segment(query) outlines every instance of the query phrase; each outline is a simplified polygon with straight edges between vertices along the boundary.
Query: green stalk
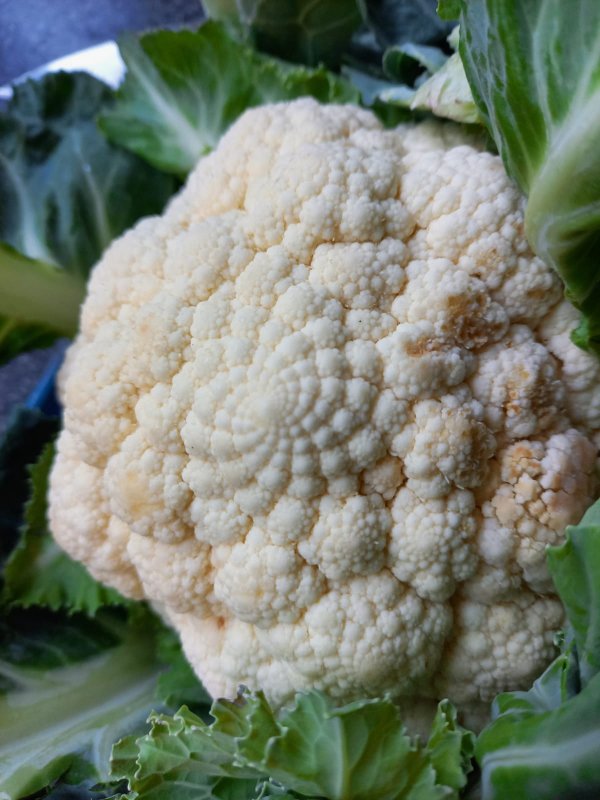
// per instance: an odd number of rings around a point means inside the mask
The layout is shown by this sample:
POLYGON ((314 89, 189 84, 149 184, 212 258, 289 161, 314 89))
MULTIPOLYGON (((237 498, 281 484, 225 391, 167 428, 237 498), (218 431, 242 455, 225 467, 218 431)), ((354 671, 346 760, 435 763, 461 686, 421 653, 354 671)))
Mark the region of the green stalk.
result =
POLYGON ((5 244, 0 243, 0 315, 16 319, 22 322, 42 324, 62 335, 73 337, 78 330, 79 309, 85 294, 85 281, 80 276, 72 274, 46 263, 30 259, 5 244))
POLYGON ((0 662, 0 674, 19 682, 22 689, 10 692, 0 699, 0 798, 13 799, 34 793, 62 775, 73 761, 73 753, 80 753, 97 767, 100 779, 106 779, 111 747, 115 740, 130 732, 142 723, 156 703, 155 695, 156 681, 161 669, 153 652, 154 639, 142 630, 132 630, 122 643, 104 653, 80 663, 42 672, 15 667, 5 662, 0 662), (37 768, 32 772, 32 759, 37 768))

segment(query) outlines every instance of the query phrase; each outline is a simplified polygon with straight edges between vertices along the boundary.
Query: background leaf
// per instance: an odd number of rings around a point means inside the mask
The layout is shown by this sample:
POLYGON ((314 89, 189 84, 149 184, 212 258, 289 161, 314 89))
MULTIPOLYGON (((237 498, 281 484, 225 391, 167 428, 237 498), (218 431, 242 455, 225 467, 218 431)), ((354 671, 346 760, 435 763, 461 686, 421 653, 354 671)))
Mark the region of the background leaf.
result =
POLYGON ((600 579, 600 500, 586 514, 579 525, 568 528, 567 541, 559 548, 549 548, 549 568, 566 611, 572 633, 563 643, 563 651, 528 691, 503 693, 494 700, 493 720, 479 736, 476 745, 476 755, 482 771, 482 800, 503 800, 508 797, 518 800, 555 800, 559 798, 594 798, 600 795, 600 579))
POLYGON ((0 364, 28 347, 48 344, 58 335, 72 335, 77 327, 78 312, 89 270, 112 239, 131 226, 139 217, 160 212, 177 186, 172 178, 158 172, 131 154, 108 143, 97 128, 95 116, 112 102, 112 90, 86 73, 51 73, 38 80, 18 84, 5 112, 0 113, 0 364))
POLYGON ((556 709, 540 713, 512 714, 505 698, 503 714, 481 733, 477 743, 476 752, 482 771, 482 800, 532 800, 556 800, 560 798, 575 798, 592 800, 600 795, 600 674, 597 674, 582 692, 556 709))
POLYGON ((359 0, 364 19, 376 36, 378 41, 383 48, 409 42, 417 42, 423 44, 439 44, 444 41, 454 26, 452 21, 443 20, 437 13, 437 0, 359 0))
POLYGON ((587 511, 579 525, 567 527, 567 537, 565 543, 559 547, 549 548, 548 553, 549 568, 565 609, 574 634, 577 650, 581 678, 583 685, 600 670, 600 500, 587 511))
POLYGON ((600 354, 600 263, 597 257, 600 241, 600 151, 597 145, 600 135, 600 4, 595 0, 578 0, 577 4, 554 0, 461 0, 461 54, 469 83, 478 106, 510 174, 528 196, 525 220, 527 237, 536 253, 559 273, 565 284, 568 296, 584 314, 576 342, 600 354))
POLYGON ((199 798, 216 796, 224 785, 233 792, 236 782, 242 796, 259 798, 274 797, 304 797, 343 800, 430 800, 459 797, 457 787, 464 785, 472 750, 472 736, 457 725, 455 713, 449 704, 441 707, 430 745, 424 746, 409 737, 392 702, 387 700, 369 700, 337 707, 323 694, 316 691, 297 694, 294 707, 275 713, 261 692, 240 694, 235 701, 217 700, 210 711, 214 720, 211 725, 184 707, 173 716, 153 715, 150 733, 136 740, 131 736, 116 745, 113 752, 113 775, 129 779, 132 798, 147 800, 174 797, 199 798))
POLYGON ((92 762, 99 778, 105 778, 110 748, 116 738, 143 722, 153 705, 156 674, 160 668, 153 654, 153 639, 141 625, 132 629, 112 623, 106 617, 102 625, 80 616, 67 620, 38 611, 5 618, 3 636, 0 642, 0 672, 14 683, 9 692, 0 697, 0 791, 12 798, 19 798, 39 790, 62 775, 79 755, 92 762))
POLYGON ((37 410, 24 407, 16 407, 11 414, 6 431, 0 440, 0 565, 2 565, 17 543, 23 519, 23 508, 30 490, 28 466, 37 460, 47 443, 53 439, 59 429, 59 420, 48 416, 37 410))
POLYGON ((359 26, 361 19, 356 0, 266 0, 204 0, 203 4, 207 13, 211 18, 225 21, 261 51, 291 61, 312 66, 323 64, 335 68, 339 65, 341 55, 352 34, 359 26))
POLYGON ((48 443, 36 463, 29 467, 30 493, 24 509, 24 522, 19 540, 4 568, 4 580, 3 601, 13 606, 28 607, 35 605, 42 606, 55 610, 64 609, 67 613, 82 612, 93 615, 102 607, 113 605, 125 605, 129 603, 115 590, 104 586, 93 579, 82 564, 73 560, 61 550, 50 535, 47 525, 47 495, 49 474, 54 456, 53 443, 48 443))
POLYGON ((184 177, 195 165, 200 157, 215 147, 223 133, 246 109, 264 103, 311 95, 323 102, 358 102, 358 93, 346 82, 323 69, 311 70, 262 56, 231 37, 223 25, 209 21, 197 31, 162 31, 137 38, 125 37, 120 42, 121 53, 127 66, 127 74, 114 108, 101 116, 101 127, 110 139, 140 155, 159 168, 184 177))

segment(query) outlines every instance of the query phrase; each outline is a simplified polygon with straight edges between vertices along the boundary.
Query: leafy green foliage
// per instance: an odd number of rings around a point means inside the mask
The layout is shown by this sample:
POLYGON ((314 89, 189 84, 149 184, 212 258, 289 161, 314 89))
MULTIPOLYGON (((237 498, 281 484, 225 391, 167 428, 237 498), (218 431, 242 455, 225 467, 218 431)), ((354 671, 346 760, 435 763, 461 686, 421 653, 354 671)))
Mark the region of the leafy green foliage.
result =
POLYGON ((38 410, 17 406, 10 417, 6 431, 0 442, 0 565, 4 562, 17 542, 23 519, 23 507, 29 496, 30 486, 28 478, 28 466, 37 460, 46 444, 56 435, 59 425, 58 420, 47 416, 38 410))
POLYGON ((83 298, 85 289, 83 281, 78 276, 71 276, 46 263, 27 258, 9 246, 0 242, 0 366, 20 353, 36 348, 48 347, 59 335, 72 336, 77 328, 79 306, 83 298), (18 317, 12 316, 14 309, 18 309, 18 317))
POLYGON ((83 565, 74 561, 59 548, 49 533, 46 520, 48 479, 54 455, 53 444, 48 443, 37 462, 29 467, 30 493, 24 509, 24 523, 19 540, 4 568, 4 582, 3 599, 8 605, 26 607, 37 605, 55 610, 64 609, 67 613, 82 612, 93 615, 101 608, 111 605, 123 605, 128 602, 116 591, 100 584, 91 577, 83 565))
MULTIPOLYGON (((466 77, 460 56, 456 52, 449 56, 438 48, 409 43, 391 47, 384 53, 383 64, 384 70, 392 81, 399 82, 399 85, 392 85, 381 90, 377 96, 382 102, 407 108, 412 111, 431 112, 436 116, 468 124, 477 124, 481 121, 466 77), (421 69, 416 78, 410 72, 410 63, 419 65, 421 69)), ((456 46, 458 42, 454 43, 455 37, 451 35, 450 40, 456 46)))
POLYGON ((365 21, 383 48, 406 43, 416 43, 438 45, 447 37, 453 27, 452 23, 444 20, 436 13, 436 0, 359 0, 365 21))
POLYGON ((461 11, 461 0, 437 0, 437 13, 440 19, 446 21, 454 21, 459 19, 461 11))
POLYGON ((129 227, 141 216, 159 212, 176 187, 173 179, 156 171, 136 157, 109 144, 97 129, 95 116, 112 102, 112 92, 103 83, 86 74, 57 73, 17 85, 7 109, 0 116, 0 363, 29 346, 47 345, 55 335, 73 335, 77 326, 78 310, 89 270, 113 238, 129 227))
POLYGON ((110 749, 117 738, 141 725, 155 704, 155 682, 163 667, 156 658, 150 620, 139 619, 136 623, 127 623, 106 615, 94 622, 80 614, 65 618, 35 609, 29 611, 29 626, 24 626, 23 617, 7 616, 4 621, 5 633, 0 644, 0 674, 12 683, 9 691, 0 696, 0 791, 13 798, 18 798, 39 790, 64 774, 77 758, 83 758, 93 766, 97 779, 105 779, 110 749))
POLYGON ((458 723, 456 708, 447 700, 443 700, 439 704, 437 713, 434 719, 427 747, 439 783, 457 790, 464 788, 466 783, 466 777, 472 769, 471 760, 474 754, 475 738, 473 734, 458 723))
POLYGON ((30 258, 42 260, 84 277, 113 238, 131 225, 138 217, 160 212, 174 188, 173 180, 156 172, 129 154, 114 148, 98 132, 95 121, 97 114, 112 103, 112 91, 104 84, 86 73, 51 73, 36 81, 15 85, 13 98, 0 120, 2 208, 0 219, 0 238, 30 258))
POLYGON ((101 127, 110 139, 140 155, 159 168, 183 177, 193 168, 200 157, 215 147, 222 135, 244 110, 257 105, 310 95, 323 102, 358 102, 358 93, 349 84, 322 68, 314 69, 289 65, 261 55, 233 39, 220 23, 209 22, 196 31, 162 31, 137 38, 126 37, 120 41, 121 54, 127 66, 127 76, 119 91, 116 106, 101 116, 101 127))
POLYGON ((476 751, 482 767, 482 790, 484 800, 501 800, 508 797, 515 800, 553 800, 557 798, 594 798, 600 796, 600 674, 597 674, 582 692, 557 708, 547 711, 525 710, 519 698, 515 708, 506 696, 501 703, 502 713, 479 737, 476 751))
POLYGON ((283 0, 204 0, 203 4, 210 17, 227 22, 230 26, 255 44, 258 50, 291 61, 313 66, 323 63, 330 67, 337 67, 342 53, 352 34, 359 26, 361 19, 356 0, 283 0))
POLYGON ((393 125, 402 120, 426 113, 464 123, 481 123, 459 56, 451 51, 457 47, 457 37, 452 31, 452 24, 437 17, 434 0, 361 0, 360 5, 369 30, 356 36, 344 59, 343 73, 361 90, 364 104, 371 106, 385 123, 393 125))
POLYGON ((39 607, 6 611, 0 618, 0 796, 15 800, 38 791, 60 779, 65 789, 56 796, 89 797, 84 792, 100 781, 109 781, 109 752, 115 740, 135 730, 142 732, 147 715, 155 708, 175 709, 184 701, 192 701, 199 712, 209 702, 206 692, 186 664, 177 640, 143 605, 100 610, 93 619, 78 612, 58 613, 39 607), (75 784, 71 791, 65 784, 75 784))
POLYGON ((596 673, 600 672, 600 501, 586 512, 579 525, 567 529, 567 540, 562 546, 548 549, 549 566, 572 628, 577 651, 581 681, 584 686, 596 673))
POLYGON ((534 797, 538 800, 554 800, 558 798, 594 798, 600 795, 600 576, 600 500, 585 515, 580 525, 568 529, 567 541, 560 547, 550 549, 549 566, 566 611, 573 634, 563 645, 562 652, 529 691, 506 693, 498 696, 494 703, 494 720, 478 737, 475 753, 482 769, 482 800, 525 800, 534 797))
POLYGON ((113 775, 128 778, 132 792, 130 798, 205 797, 221 797, 225 780, 238 780, 241 797, 258 797, 269 777, 289 796, 322 797, 332 800, 391 800, 404 798, 428 800, 458 797, 458 790, 465 785, 474 738, 457 724, 454 711, 448 702, 440 705, 430 741, 425 747, 408 736, 395 706, 388 700, 367 700, 336 708, 326 696, 317 692, 298 694, 293 708, 275 713, 262 693, 241 693, 235 701, 219 700, 211 708, 212 724, 208 724, 184 707, 174 716, 152 715, 150 733, 139 739, 129 737, 115 746, 113 753, 113 775))
MULTIPOLYGON (((509 172, 528 196, 525 221, 527 238, 538 255, 557 270, 565 284, 569 298, 582 311, 583 321, 576 335, 577 343, 600 354, 600 266, 596 256, 600 243, 600 163, 598 144, 600 130, 600 4, 595 0, 581 0, 575 4, 557 0, 460 0, 461 54, 473 95, 509 172)), ((441 10, 445 13, 455 5, 444 3, 441 10)))
POLYGON ((112 796, 119 786, 95 786, 100 781, 107 780, 110 750, 115 740, 135 730, 142 732, 147 715, 155 708, 175 709, 183 702, 193 703, 199 712, 209 702, 206 693, 185 662, 178 640, 142 604, 130 602, 94 581, 85 570, 56 548, 46 529, 46 487, 53 454, 52 443, 59 422, 34 410, 18 409, 0 446, 0 508, 2 512, 3 588, 0 610, 0 796, 13 800, 53 787, 49 797, 77 800, 112 796))

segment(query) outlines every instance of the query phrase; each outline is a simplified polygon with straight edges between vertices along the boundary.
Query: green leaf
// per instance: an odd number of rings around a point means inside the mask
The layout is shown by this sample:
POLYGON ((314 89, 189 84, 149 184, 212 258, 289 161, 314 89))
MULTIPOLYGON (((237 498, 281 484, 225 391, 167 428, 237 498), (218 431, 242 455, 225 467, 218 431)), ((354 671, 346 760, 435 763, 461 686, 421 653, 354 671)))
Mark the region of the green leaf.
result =
POLYGON ((443 20, 436 12, 436 0, 359 0, 364 19, 376 36, 382 47, 387 47, 408 42, 417 42, 421 44, 441 44, 450 31, 452 25, 443 20))
MULTIPOLYGON (((442 48, 408 42, 387 48, 383 56, 382 65, 386 80, 375 83, 371 76, 371 84, 363 94, 363 102, 373 105, 374 100, 385 107, 404 109, 408 112, 429 113, 439 117, 467 124, 482 124, 460 57, 456 52, 449 56, 442 48)), ((344 69, 359 88, 363 88, 365 76, 355 70, 344 69)), ((455 52, 458 47, 458 26, 447 36, 447 42, 455 52)))
POLYGON ((428 72, 433 73, 442 68, 448 57, 439 48, 407 42, 401 45, 394 45, 386 50, 383 57, 383 69, 390 80, 402 83, 412 83, 422 68, 428 72), (418 69, 415 73, 415 64, 418 69))
POLYGON ((351 36, 362 20, 355 0, 283 0, 210 0, 203 3, 207 12, 212 18, 228 22, 234 30, 241 31, 249 40, 253 40, 258 50, 295 62, 313 66, 323 63, 330 67, 338 67, 342 53, 351 36))
POLYGON ((109 754, 113 741, 142 723, 155 703, 154 694, 156 678, 162 667, 154 654, 154 639, 141 619, 128 625, 108 615, 95 622, 82 615, 66 618, 35 609, 5 618, 0 626, 0 673, 5 693, 0 696, 0 796, 15 800, 40 790, 59 777, 79 758, 85 758, 95 770, 97 779, 106 779, 109 754))
POLYGON ((235 701, 219 700, 212 707, 213 724, 208 724, 184 707, 173 717, 153 715, 150 733, 135 741, 130 737, 116 745, 113 752, 113 776, 128 778, 133 795, 141 799, 179 797, 211 797, 219 780, 243 781, 242 793, 265 781, 275 781, 278 786, 266 783, 255 797, 287 796, 322 797, 332 800, 428 800, 458 797, 457 787, 464 785, 473 741, 456 723, 455 713, 449 703, 441 706, 430 745, 424 746, 407 735, 395 706, 389 700, 368 700, 336 708, 330 700, 318 692, 298 694, 293 708, 275 713, 261 692, 250 694, 244 691, 235 701))
POLYGON ((193 168, 200 157, 215 147, 222 135, 245 109, 264 103, 290 99, 309 94, 324 102, 358 102, 358 93, 349 84, 322 68, 313 70, 289 65, 263 56, 234 40, 220 23, 209 22, 196 31, 162 31, 145 35, 140 38, 126 37, 120 41, 121 54, 127 66, 127 74, 114 108, 101 116, 101 127, 110 139, 138 154, 159 168, 183 177, 193 168))
POLYGON ((553 0, 461 0, 461 54, 472 92, 509 172, 528 196, 525 220, 527 237, 536 253, 556 270, 563 280, 569 297, 583 313, 583 324, 578 332, 577 342, 600 354, 600 263, 596 256, 600 243, 600 152, 597 145, 600 135, 600 4, 595 0, 580 0, 576 3, 553 0))
POLYGON ((509 702, 505 696, 503 701, 504 713, 479 735, 476 747, 476 754, 482 770, 482 800, 532 800, 556 800, 560 798, 597 798, 600 794, 600 674, 596 674, 582 692, 554 710, 539 713, 532 712, 510 713, 509 702))
POLYGON ((438 0, 437 5, 437 11, 438 15, 442 20, 451 21, 457 20, 460 15, 461 7, 460 0, 438 0))
POLYGON ((493 708, 494 717, 509 713, 527 718, 534 714, 553 711, 576 695, 580 692, 579 667, 574 646, 571 642, 557 657, 527 691, 518 691, 500 694, 495 698, 493 708))
POLYGON ((184 707, 172 718, 153 713, 150 719, 150 732, 142 738, 128 737, 114 745, 111 761, 111 767, 113 778, 127 778, 132 796, 144 800, 169 800, 175 796, 180 800, 201 800, 220 796, 216 792, 220 786, 221 792, 237 783, 241 784, 241 796, 254 797, 258 774, 253 770, 238 769, 232 765, 235 743, 228 741, 229 747, 221 750, 207 731, 207 726, 184 707), (230 778, 225 771, 227 764, 234 777, 230 778))
POLYGON ((82 612, 93 615, 103 606, 123 605, 128 602, 116 591, 104 586, 91 577, 83 565, 73 560, 59 548, 49 533, 46 521, 48 480, 54 454, 53 443, 48 443, 37 462, 29 468, 30 495, 25 505, 23 526, 18 543, 7 562, 4 571, 3 601, 13 606, 28 607, 34 605, 43 606, 55 610, 64 609, 67 613, 82 612))
POLYGON ((579 525, 567 527, 565 543, 559 547, 549 548, 548 553, 549 568, 572 627, 576 644, 582 683, 584 684, 600 670, 600 500, 587 511, 579 525))
POLYGON ((9 337, 19 332, 20 342, 26 342, 31 337, 48 337, 50 342, 59 336, 73 336, 77 330, 80 305, 85 295, 85 280, 80 274, 71 275, 66 271, 45 262, 28 258, 7 245, 0 242, 0 286, 2 290, 0 297, 0 363, 6 362, 20 347, 10 343, 9 337))
POLYGON ((95 116, 110 104, 113 93, 104 84, 87 74, 53 73, 39 80, 18 84, 6 111, 0 113, 0 363, 26 347, 47 344, 58 335, 72 335, 77 327, 79 305, 84 295, 87 274, 111 240, 130 226, 141 216, 160 212, 175 188, 172 178, 159 173, 132 155, 109 144, 97 129, 95 116))
POLYGON ((457 790, 463 789, 467 782, 467 775, 472 769, 471 760, 474 754, 475 736, 472 732, 465 729, 458 723, 456 709, 448 700, 444 700, 439 703, 427 746, 432 764, 435 770, 438 782, 457 790))
POLYGON ((413 89, 403 86, 389 88, 380 92, 379 97, 383 102, 399 105, 415 111, 428 111, 436 116, 468 124, 476 124, 482 122, 467 81, 463 66, 459 55, 455 53, 445 60, 444 64, 428 78, 413 89))
POLYGON ((549 548, 548 558, 550 570, 565 608, 572 635, 563 645, 562 652, 528 691, 503 693, 495 699, 493 709, 494 720, 478 737, 475 753, 482 769, 483 800, 523 799, 552 800, 559 798, 596 798, 600 792, 600 580, 600 500, 588 510, 580 524, 567 529, 567 540, 561 547, 549 548))
POLYGON ((299 695, 294 708, 280 719, 283 735, 270 741, 267 749, 265 762, 270 774, 291 788, 303 794, 327 797, 331 800, 406 797, 411 797, 412 790, 424 779, 430 789, 432 798, 447 796, 441 787, 435 787, 435 773, 424 753, 412 742, 400 721, 398 710, 391 701, 382 700, 357 702, 335 710, 323 694, 312 692, 299 695))
POLYGON ((37 410, 24 407, 16 407, 10 416, 6 431, 0 440, 0 565, 4 562, 18 541, 20 529, 23 522, 23 508, 30 490, 28 466, 37 460, 47 443, 53 439, 59 429, 59 421, 44 414, 37 410))

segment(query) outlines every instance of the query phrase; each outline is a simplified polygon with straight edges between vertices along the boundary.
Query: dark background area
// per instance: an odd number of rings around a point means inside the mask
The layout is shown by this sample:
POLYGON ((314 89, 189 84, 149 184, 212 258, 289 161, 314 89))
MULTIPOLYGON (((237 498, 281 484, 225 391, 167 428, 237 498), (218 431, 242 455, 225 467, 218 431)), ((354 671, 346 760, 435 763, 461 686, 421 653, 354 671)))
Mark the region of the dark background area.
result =
MULTIPOLYGON (((160 27, 197 27, 203 16, 200 0, 0 0, 0 85, 8 83, 24 73, 62 56, 118 37, 120 33, 127 31, 139 32, 160 27)), ((26 399, 58 351, 56 347, 49 350, 26 353, 0 369, 0 434, 4 428, 8 415, 13 405, 26 399)))
POLYGON ((0 0, 0 85, 9 82, 24 72, 69 53, 115 38, 123 31, 141 31, 159 27, 194 27, 202 20, 201 0, 0 0))

